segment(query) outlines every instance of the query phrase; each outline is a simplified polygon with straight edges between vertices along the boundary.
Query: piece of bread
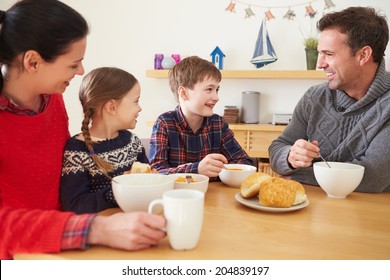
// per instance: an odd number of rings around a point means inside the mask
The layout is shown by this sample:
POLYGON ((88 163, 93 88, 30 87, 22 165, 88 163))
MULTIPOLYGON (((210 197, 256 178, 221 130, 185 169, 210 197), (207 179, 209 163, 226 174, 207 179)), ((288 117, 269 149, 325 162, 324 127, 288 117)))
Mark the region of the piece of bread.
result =
POLYGON ((151 173, 151 168, 149 164, 138 162, 134 162, 131 167, 130 173, 132 174, 137 173, 151 173))
POLYGON ((302 184, 298 182, 293 180, 289 180, 281 178, 274 177, 263 182, 260 187, 259 194, 259 202, 265 206, 275 207, 286 208, 302 203, 306 200, 305 190, 302 184))
POLYGON ((250 175, 245 179, 241 185, 240 190, 241 196, 245 198, 248 198, 256 196, 259 194, 260 186, 264 181, 271 178, 271 176, 265 173, 259 172, 255 172, 250 175))

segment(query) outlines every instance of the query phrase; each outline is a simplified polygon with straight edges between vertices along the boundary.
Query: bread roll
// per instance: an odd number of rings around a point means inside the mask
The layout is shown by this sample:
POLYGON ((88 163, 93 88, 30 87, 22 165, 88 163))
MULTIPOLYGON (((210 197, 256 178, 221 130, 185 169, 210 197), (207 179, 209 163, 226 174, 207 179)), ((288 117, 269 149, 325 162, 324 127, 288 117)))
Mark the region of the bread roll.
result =
POLYGON ((282 208, 286 208, 302 203, 306 200, 306 196, 304 187, 297 181, 274 177, 263 182, 260 187, 259 194, 259 202, 265 206, 278 207, 282 208))
POLYGON ((131 167, 130 173, 134 174, 135 173, 151 173, 151 168, 149 164, 138 162, 134 162, 131 167))
POLYGON ((265 173, 257 172, 255 172, 247 177, 243 182, 240 189, 241 195, 242 197, 247 198, 253 197, 258 195, 259 194, 260 186, 264 181, 271 178, 271 176, 265 173))

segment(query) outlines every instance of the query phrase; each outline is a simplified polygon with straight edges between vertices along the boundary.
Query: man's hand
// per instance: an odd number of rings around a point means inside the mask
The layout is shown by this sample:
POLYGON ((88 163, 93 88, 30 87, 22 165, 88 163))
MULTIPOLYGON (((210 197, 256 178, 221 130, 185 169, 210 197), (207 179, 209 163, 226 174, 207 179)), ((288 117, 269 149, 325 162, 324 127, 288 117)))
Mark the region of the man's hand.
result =
POLYGON ((302 139, 298 139, 291 148, 288 157, 288 161, 290 165, 294 168, 302 168, 311 166, 314 158, 318 158, 320 150, 318 146, 318 141, 314 141, 310 142, 302 139))

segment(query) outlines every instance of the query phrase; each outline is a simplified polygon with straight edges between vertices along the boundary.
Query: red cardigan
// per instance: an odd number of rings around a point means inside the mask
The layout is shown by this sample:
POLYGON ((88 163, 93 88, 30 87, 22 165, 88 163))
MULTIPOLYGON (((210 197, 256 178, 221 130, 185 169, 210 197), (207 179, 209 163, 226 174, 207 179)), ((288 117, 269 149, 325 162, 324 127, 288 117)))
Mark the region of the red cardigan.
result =
POLYGON ((60 252, 61 238, 65 223, 72 213, 61 212, 61 207, 59 201, 59 184, 61 172, 63 151, 66 141, 70 137, 68 129, 68 119, 62 95, 58 94, 53 94, 45 111, 34 116, 20 116, 0 109, 0 259, 12 258, 15 253, 32 252, 60 252))

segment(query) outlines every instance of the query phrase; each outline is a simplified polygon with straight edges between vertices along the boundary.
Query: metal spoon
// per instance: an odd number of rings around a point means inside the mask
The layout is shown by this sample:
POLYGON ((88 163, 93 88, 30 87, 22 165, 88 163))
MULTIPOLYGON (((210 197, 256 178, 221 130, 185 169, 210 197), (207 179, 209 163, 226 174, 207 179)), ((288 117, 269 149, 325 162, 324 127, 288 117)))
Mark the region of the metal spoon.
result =
POLYGON ((192 179, 192 176, 190 175, 186 175, 186 179, 187 183, 191 183, 192 179))
MULTIPOLYGON (((320 158, 324 161, 329 168, 331 168, 331 166, 329 164, 321 154, 319 153, 320 158)), ((311 143, 313 142, 309 139, 308 141, 311 143)))
POLYGON ((319 152, 319 155, 324 162, 326 163, 329 168, 331 168, 331 166, 329 164, 319 152))

